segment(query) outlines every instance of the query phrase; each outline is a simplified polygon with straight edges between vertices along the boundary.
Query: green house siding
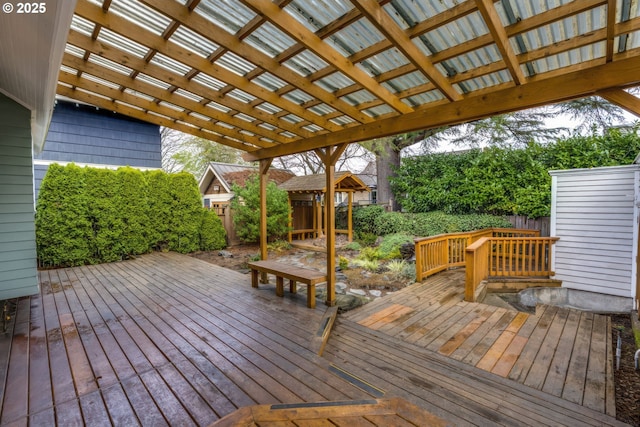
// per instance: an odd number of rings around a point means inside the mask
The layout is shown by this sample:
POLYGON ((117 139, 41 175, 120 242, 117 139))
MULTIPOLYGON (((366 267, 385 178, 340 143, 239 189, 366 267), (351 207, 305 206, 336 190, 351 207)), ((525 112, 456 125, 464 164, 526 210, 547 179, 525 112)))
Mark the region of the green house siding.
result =
POLYGON ((32 156, 30 122, 30 111, 0 93, 0 300, 38 293, 33 193, 32 156))

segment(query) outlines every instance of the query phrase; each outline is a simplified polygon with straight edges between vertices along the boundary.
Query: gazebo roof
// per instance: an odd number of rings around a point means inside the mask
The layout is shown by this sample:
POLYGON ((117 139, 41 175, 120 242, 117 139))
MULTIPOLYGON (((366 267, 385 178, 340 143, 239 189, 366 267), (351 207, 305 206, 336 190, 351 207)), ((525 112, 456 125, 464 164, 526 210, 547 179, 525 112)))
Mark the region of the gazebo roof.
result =
MULTIPOLYGON (((279 185, 278 187, 292 193, 326 193, 326 178, 325 174, 312 174, 314 175, 296 176, 279 185)), ((364 184, 360 178, 348 171, 335 172, 335 187, 336 191, 370 191, 368 187, 364 184)))
MULTIPOLYGON (((640 113, 640 100, 623 89, 640 85, 640 9, 636 0, 412 0, 181 0, 78 0, 70 27, 57 84, 58 95, 179 130, 246 151, 245 159, 257 160, 417 130, 460 123, 498 114, 593 95, 601 96, 633 112, 640 113)), ((36 69, 58 65, 56 56, 33 54, 37 38, 39 20, 5 16, 8 25, 0 27, 0 52, 14 48, 8 80, 1 76, 4 93, 13 94, 36 69)), ((48 10, 67 2, 50 0, 48 10)))

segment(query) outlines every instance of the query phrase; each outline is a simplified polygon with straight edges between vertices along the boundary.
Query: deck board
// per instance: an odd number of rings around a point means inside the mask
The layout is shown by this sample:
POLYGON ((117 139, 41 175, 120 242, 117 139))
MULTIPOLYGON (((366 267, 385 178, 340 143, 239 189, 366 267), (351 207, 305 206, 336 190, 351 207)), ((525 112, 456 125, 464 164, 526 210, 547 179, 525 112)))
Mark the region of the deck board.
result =
MULTIPOLYGON (((458 361, 486 344, 496 327, 523 339, 535 338, 539 319, 532 315, 515 328, 513 317, 506 309, 462 303, 459 287, 451 288, 461 271, 443 273, 432 286, 400 291, 339 318, 321 358, 312 347, 327 307, 306 308, 304 296, 285 293, 285 298, 277 298, 271 284, 252 289, 249 276, 174 253, 154 253, 124 262, 39 271, 41 294, 20 299, 11 328, 12 341, 0 342, 6 361, 1 418, 2 425, 207 425, 239 409, 261 405, 364 400, 383 394, 384 398, 401 397, 451 424, 468 425, 506 424, 511 425, 617 425, 615 420, 590 408, 604 409, 612 403, 601 400, 599 386, 608 373, 597 360, 572 368, 590 376, 590 392, 581 399, 590 407, 583 407, 458 361)), ((579 321, 576 330, 590 331, 588 346, 596 352, 609 347, 604 338, 608 326, 605 320, 579 321)), ((385 423, 384 415, 366 415, 349 425, 385 423)), ((494 371, 509 354, 509 346, 497 353, 494 371)))

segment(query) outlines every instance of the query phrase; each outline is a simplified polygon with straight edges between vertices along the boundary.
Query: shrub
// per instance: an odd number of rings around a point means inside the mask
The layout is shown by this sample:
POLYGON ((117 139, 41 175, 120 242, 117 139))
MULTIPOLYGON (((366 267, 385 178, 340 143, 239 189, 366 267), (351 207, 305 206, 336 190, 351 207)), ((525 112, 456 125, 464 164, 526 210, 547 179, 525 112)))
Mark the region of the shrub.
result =
POLYGON ((377 248, 369 247, 364 247, 360 252, 357 258, 358 259, 360 260, 375 261, 379 260, 381 257, 379 252, 377 248))
POLYGON ((381 206, 377 205, 368 205, 370 206, 358 207, 353 210, 353 225, 355 230, 358 230, 361 236, 365 233, 377 234, 376 223, 376 219, 380 216, 385 213, 385 209, 381 206))
POLYGON ((147 197, 147 188, 145 179, 143 173, 136 169, 130 167, 118 168, 115 173, 116 191, 118 195, 116 199, 116 206, 117 216, 122 227, 121 232, 121 245, 123 249, 122 257, 140 254, 148 252, 150 250, 147 229, 149 222, 148 212, 149 208, 147 197))
MULTIPOLYGON (((255 175, 247 180, 244 188, 234 184, 233 189, 235 195, 231 202, 231 207, 233 211, 233 222, 239 239, 247 243, 259 241, 260 204, 259 177, 255 175)), ((267 186, 267 235, 273 239, 284 238, 289 230, 289 209, 287 192, 278 188, 274 182, 270 182, 267 186)))
POLYGON ((342 256, 339 256, 338 263, 340 270, 347 270, 349 266, 349 261, 346 257, 342 256))
POLYGON ((170 189, 170 176, 166 173, 159 170, 146 172, 145 176, 147 182, 149 211, 148 209, 149 224, 147 232, 150 245, 153 249, 163 251, 168 251, 171 231, 169 219, 172 214, 173 204, 170 189))
POLYGON ((202 221, 200 229, 200 249, 207 251, 222 249, 226 247, 226 232, 221 220, 215 212, 208 209, 202 208, 202 221))
POLYGON ((368 271, 375 272, 379 270, 380 266, 380 262, 376 259, 356 259, 352 261, 352 264, 356 266, 364 269, 368 271))
POLYGON ((169 190, 171 209, 168 221, 169 228, 168 245, 169 250, 175 251, 181 253, 187 253, 195 251, 199 249, 200 240, 201 210, 202 209, 201 198, 195 178, 190 174, 186 172, 182 172, 169 175, 169 190))
POLYGON ((378 251, 380 258, 385 259, 397 258, 401 258, 400 247, 404 244, 409 243, 413 243, 413 237, 409 235, 405 234, 390 234, 392 235, 385 236, 379 246, 378 251))
POLYGON ((36 215, 36 241, 38 256, 41 264, 49 266, 69 266, 82 265, 92 258, 91 244, 89 238, 93 232, 91 223, 88 218, 88 201, 85 191, 85 171, 72 163, 65 167, 55 164, 51 164, 42 182, 39 194, 36 215))
POLYGON ((362 248, 361 244, 359 242, 355 241, 353 241, 343 247, 343 250, 350 251, 360 251, 362 248))
POLYGON ((275 240, 267 245, 268 250, 270 250, 276 252, 280 252, 284 251, 289 250, 293 247, 291 245, 288 241, 284 240, 275 240))

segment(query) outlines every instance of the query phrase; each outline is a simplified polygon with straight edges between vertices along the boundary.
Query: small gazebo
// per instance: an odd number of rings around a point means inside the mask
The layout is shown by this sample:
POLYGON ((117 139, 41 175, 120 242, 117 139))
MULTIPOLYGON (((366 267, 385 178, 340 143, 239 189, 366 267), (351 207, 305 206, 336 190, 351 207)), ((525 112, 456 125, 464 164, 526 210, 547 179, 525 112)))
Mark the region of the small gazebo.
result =
MULTIPOLYGON (((296 176, 278 186, 288 192, 288 199, 291 213, 289 223, 290 227, 289 242, 311 238, 318 238, 324 236, 327 230, 326 217, 323 213, 323 207, 326 190, 326 174, 313 174, 315 175, 296 176)), ((353 239, 352 213, 353 207, 353 193, 363 191, 371 191, 362 180, 352 173, 347 171, 335 173, 334 187, 335 195, 347 193, 347 229, 335 229, 335 234, 346 234, 349 242, 353 239)))

